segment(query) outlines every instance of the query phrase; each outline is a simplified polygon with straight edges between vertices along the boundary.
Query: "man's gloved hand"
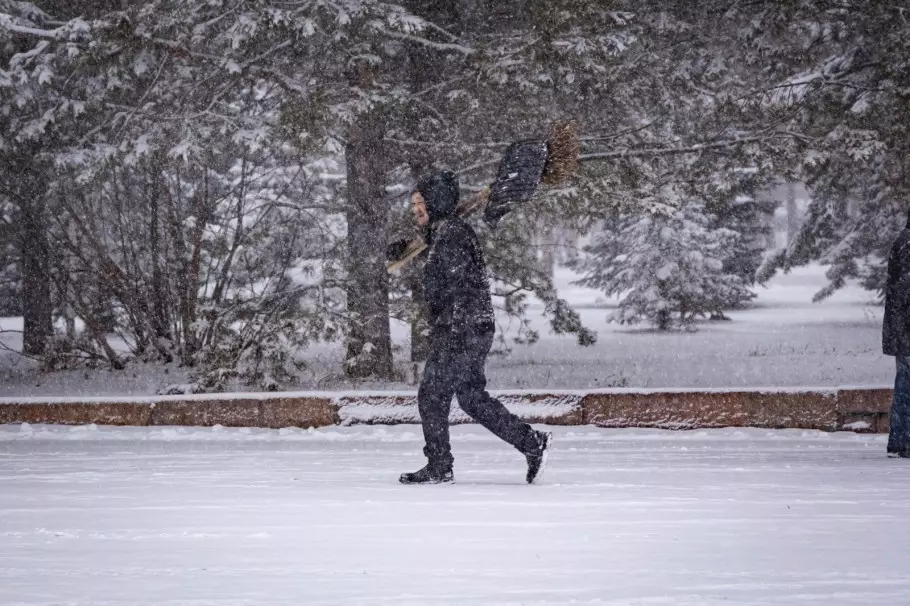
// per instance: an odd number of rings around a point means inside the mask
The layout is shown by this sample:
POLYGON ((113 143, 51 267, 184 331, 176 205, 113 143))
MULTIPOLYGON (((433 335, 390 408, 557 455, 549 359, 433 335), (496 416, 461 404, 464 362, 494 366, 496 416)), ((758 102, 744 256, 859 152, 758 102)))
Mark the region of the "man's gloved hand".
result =
POLYGON ((386 250, 386 258, 388 262, 396 261, 403 257, 404 254, 407 249, 409 242, 407 239, 401 239, 396 241, 389 243, 386 250))

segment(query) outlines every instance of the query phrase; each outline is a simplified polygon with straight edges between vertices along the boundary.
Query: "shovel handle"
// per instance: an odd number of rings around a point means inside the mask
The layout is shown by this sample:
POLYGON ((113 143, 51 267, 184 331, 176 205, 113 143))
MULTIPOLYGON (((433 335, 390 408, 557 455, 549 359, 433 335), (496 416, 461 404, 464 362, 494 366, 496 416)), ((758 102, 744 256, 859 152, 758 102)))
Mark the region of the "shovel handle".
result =
POLYGON ((410 241, 402 257, 396 261, 392 262, 387 265, 387 272, 390 274, 401 268, 414 258, 427 249, 427 245, 423 239, 424 238, 418 236, 418 237, 410 241))

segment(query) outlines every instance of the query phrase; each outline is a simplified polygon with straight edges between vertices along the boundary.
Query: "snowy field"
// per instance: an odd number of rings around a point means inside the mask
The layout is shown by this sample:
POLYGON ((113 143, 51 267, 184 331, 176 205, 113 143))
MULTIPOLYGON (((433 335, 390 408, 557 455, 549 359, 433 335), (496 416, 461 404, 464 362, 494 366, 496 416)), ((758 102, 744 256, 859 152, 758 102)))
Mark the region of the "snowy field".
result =
MULTIPOLYGON (((600 292, 571 285, 574 275, 563 269, 555 275, 559 292, 578 308, 586 325, 598 331, 599 341, 594 347, 580 348, 573 338, 550 335, 539 306, 530 310, 534 325, 541 333, 541 342, 532 346, 514 346, 510 356, 491 357, 487 363, 489 386, 495 389, 584 389, 614 387, 780 387, 887 386, 893 384, 893 359, 881 355, 881 307, 873 301, 873 294, 851 285, 820 304, 811 303, 812 295, 826 284, 823 267, 813 266, 776 277, 767 288, 757 287, 758 297, 750 309, 730 313, 731 322, 701 322, 698 332, 659 334, 645 325, 632 327, 607 323, 616 306, 616 300, 606 300, 600 292)), ((46 375, 35 372, 30 361, 0 350, 0 397, 83 395, 152 395, 167 385, 187 382, 184 369, 132 365, 125 371, 69 371, 46 375)), ((400 389, 409 387, 403 383, 370 385, 345 383, 338 378, 343 355, 340 344, 315 346, 305 354, 309 366, 296 385, 287 386, 288 390, 400 389)), ((402 369, 409 354, 409 329, 393 322, 393 335, 402 369)), ((21 319, 0 319, 0 329, 21 330, 21 319)), ((19 347, 19 333, 0 334, 9 347, 19 347)), ((503 323, 500 328, 510 335, 516 328, 503 323)))
POLYGON ((397 473, 421 465, 418 427, 285 430, 0 426, 0 604, 248 606, 339 604, 513 604, 898 606, 910 603, 910 461, 884 458, 885 436, 736 429, 684 432, 558 428, 551 464, 542 485, 526 486, 519 456, 476 427, 455 427, 456 485, 408 488, 396 484, 397 473))

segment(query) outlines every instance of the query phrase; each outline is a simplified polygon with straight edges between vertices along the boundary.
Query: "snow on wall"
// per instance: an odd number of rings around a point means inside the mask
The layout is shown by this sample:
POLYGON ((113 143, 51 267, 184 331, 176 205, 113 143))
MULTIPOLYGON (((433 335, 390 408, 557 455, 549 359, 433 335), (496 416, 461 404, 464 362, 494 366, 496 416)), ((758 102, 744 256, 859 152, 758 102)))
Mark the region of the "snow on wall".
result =
MULTIPOLYGON (((339 415, 343 425, 364 424, 420 423, 416 394, 408 396, 347 396, 339 399, 339 415)), ((509 410, 523 419, 534 422, 557 422, 579 424, 581 420, 583 394, 550 394, 542 396, 526 394, 501 396, 500 399, 509 410)), ((471 422, 470 418, 454 401, 449 416, 450 423, 464 423, 471 422)))

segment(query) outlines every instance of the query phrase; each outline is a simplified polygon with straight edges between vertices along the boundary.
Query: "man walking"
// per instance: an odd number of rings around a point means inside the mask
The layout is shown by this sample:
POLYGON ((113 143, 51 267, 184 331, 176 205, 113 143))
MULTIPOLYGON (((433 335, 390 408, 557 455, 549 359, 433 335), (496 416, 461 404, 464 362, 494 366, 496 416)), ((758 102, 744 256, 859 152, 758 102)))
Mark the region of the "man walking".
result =
POLYGON ((897 367, 890 419, 890 431, 887 451, 890 456, 910 458, 910 216, 908 216, 908 223, 895 242, 892 247, 888 261, 883 328, 883 353, 895 357, 897 367))
POLYGON ((526 480, 531 484, 541 476, 552 434, 536 431, 507 410, 504 405, 485 391, 486 381, 484 371, 485 359, 492 345, 495 327, 493 310, 483 255, 476 235, 468 223, 455 214, 460 195, 457 176, 448 170, 429 174, 419 180, 412 193, 412 212, 418 224, 427 227, 429 250, 424 269, 423 283, 430 330, 430 350, 418 394, 418 405, 423 427, 427 465, 418 471, 401 475, 400 482, 406 484, 444 483, 454 481, 448 419, 452 397, 456 394, 461 408, 476 421, 525 455, 528 466, 526 480))

